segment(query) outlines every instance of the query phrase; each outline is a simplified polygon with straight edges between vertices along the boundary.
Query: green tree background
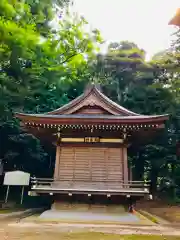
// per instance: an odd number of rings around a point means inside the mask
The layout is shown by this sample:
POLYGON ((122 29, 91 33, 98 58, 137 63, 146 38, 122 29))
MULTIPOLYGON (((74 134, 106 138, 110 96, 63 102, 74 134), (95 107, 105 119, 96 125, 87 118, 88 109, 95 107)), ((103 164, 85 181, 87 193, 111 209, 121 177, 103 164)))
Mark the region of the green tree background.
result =
POLYGON ((87 32, 88 23, 84 18, 72 13, 69 9, 70 1, 52 0, 37 1, 31 0, 0 0, 0 7, 0 138, 0 158, 3 162, 5 171, 17 169, 23 170, 40 177, 52 175, 55 151, 49 146, 42 146, 38 139, 21 129, 18 121, 14 117, 14 112, 41 113, 55 109, 81 94, 86 84, 91 81, 100 83, 106 95, 116 102, 133 111, 144 114, 170 114, 170 119, 164 131, 157 137, 145 145, 130 147, 129 152, 129 160, 132 164, 133 174, 136 180, 146 179, 151 180, 151 191, 164 197, 169 196, 177 202, 180 195, 180 160, 177 154, 177 144, 180 139, 180 123, 179 119, 180 105, 180 31, 176 31, 176 39, 169 50, 157 53, 148 63, 145 59, 145 51, 132 42, 126 41, 113 42, 109 44, 106 54, 100 54, 99 49, 103 41, 100 32, 96 29, 87 32))

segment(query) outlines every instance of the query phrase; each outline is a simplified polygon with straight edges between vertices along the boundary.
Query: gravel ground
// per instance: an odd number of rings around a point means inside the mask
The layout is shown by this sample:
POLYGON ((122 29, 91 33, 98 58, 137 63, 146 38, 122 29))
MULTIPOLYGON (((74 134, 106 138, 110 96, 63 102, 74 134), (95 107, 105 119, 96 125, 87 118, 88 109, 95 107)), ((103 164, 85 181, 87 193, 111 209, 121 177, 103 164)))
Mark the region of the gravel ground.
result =
MULTIPOLYGON (((147 238, 145 235, 151 236, 155 235, 162 236, 169 236, 169 238, 158 238, 160 239, 176 239, 180 240, 180 229, 171 226, 155 225, 140 225, 140 216, 127 213, 117 214, 91 212, 71 211, 56 211, 50 210, 52 211, 47 211, 40 215, 42 216, 36 218, 47 219, 47 217, 53 218, 58 218, 68 220, 64 222, 47 222, 41 221, 37 222, 33 221, 25 221, 25 219, 21 220, 17 218, 16 220, 5 220, 7 221, 0 220, 0 240, 52 240, 60 239, 65 240, 80 240, 85 239, 83 237, 79 238, 71 238, 62 237, 66 234, 72 234, 76 233, 82 236, 81 233, 85 233, 89 236, 93 233, 111 234, 114 236, 113 234, 121 235, 122 239, 126 239, 122 236, 126 235, 128 240, 129 239, 127 235, 137 235, 137 240, 139 235, 144 235, 144 240, 147 238), (81 220, 81 223, 76 223, 77 218, 81 220), (178 236, 178 238, 172 238, 171 236, 178 236), (95 221, 99 221, 99 224, 95 223, 95 221), (110 224, 106 222, 114 222, 110 224), (124 224, 120 223, 123 221, 124 224), (131 224, 133 221, 134 225, 131 224)), ((96 238, 99 239, 104 240, 104 238, 96 238)), ((88 238, 87 240, 92 239, 91 237, 88 238)), ((152 238, 153 240, 157 238, 152 238)))
POLYGON ((91 224, 66 224, 60 223, 56 224, 38 223, 26 223, 18 222, 20 223, 13 222, 6 224, 0 224, 0 239, 5 240, 17 239, 19 240, 18 236, 24 236, 22 239, 26 240, 25 236, 31 236, 34 240, 33 236, 40 233, 42 238, 37 238, 43 240, 43 238, 48 236, 52 239, 54 239, 50 237, 54 234, 80 232, 97 232, 114 234, 127 235, 133 234, 148 235, 172 236, 180 236, 180 229, 176 229, 171 227, 157 225, 151 226, 141 226, 113 225, 109 225, 97 224, 99 225, 91 224), (17 238, 9 238, 12 236, 17 238))

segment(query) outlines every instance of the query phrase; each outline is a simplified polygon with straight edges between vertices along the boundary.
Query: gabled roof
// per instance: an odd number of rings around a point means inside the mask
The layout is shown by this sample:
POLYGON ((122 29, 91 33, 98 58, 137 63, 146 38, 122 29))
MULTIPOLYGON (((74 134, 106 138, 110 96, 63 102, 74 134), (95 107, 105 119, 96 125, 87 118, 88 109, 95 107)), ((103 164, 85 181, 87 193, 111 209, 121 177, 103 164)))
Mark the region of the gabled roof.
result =
POLYGON ((28 122, 35 122, 39 123, 42 122, 47 124, 50 123, 63 123, 67 122, 71 123, 75 122, 77 123, 81 121, 84 123, 93 123, 97 122, 106 123, 136 123, 163 122, 168 120, 168 115, 154 115, 148 116, 135 113, 121 106, 114 102, 106 96, 99 90, 97 86, 93 85, 87 87, 83 94, 67 104, 53 111, 48 112, 43 114, 32 114, 16 113, 16 117, 23 121, 28 122), (93 113, 88 111, 95 108, 103 111, 99 111, 97 115, 95 111, 93 113), (83 109, 89 110, 84 113, 83 109))
POLYGON ((111 115, 133 116, 138 116, 139 114, 133 112, 119 105, 106 96, 100 91, 96 85, 91 85, 86 88, 86 89, 83 94, 67 104, 53 111, 51 111, 45 114, 52 115, 71 114, 75 113, 75 112, 83 107, 92 106, 97 106, 102 108, 108 112, 111 115))
POLYGON ((131 116, 111 115, 105 115, 85 114, 77 114, 69 115, 71 114, 66 115, 62 114, 61 115, 57 115, 31 114, 17 114, 17 117, 25 121, 29 122, 39 123, 44 122, 42 123, 48 124, 48 122, 56 124, 60 123, 64 124, 67 122, 72 124, 82 122, 86 124, 95 123, 97 122, 102 123, 130 123, 153 123, 151 122, 157 123, 165 121, 168 119, 168 115, 159 115, 143 116, 145 115, 131 116))

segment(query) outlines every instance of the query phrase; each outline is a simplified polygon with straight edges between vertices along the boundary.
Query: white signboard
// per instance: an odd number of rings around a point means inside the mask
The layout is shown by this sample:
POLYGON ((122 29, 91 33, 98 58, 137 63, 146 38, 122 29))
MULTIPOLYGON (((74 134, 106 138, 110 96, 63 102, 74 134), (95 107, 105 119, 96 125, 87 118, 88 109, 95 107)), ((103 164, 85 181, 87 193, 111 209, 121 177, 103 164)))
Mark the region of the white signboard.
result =
POLYGON ((28 186, 29 184, 30 178, 30 174, 22 171, 14 171, 10 172, 7 172, 5 173, 4 182, 3 184, 5 185, 12 186, 10 185, 17 186, 28 186))

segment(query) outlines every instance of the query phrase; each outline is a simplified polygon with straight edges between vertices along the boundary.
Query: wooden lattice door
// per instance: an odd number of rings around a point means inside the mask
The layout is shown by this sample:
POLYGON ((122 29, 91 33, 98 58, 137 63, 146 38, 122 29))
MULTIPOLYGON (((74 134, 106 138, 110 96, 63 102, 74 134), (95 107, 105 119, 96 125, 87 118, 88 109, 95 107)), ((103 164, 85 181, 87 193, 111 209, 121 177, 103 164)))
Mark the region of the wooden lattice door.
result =
POLYGON ((122 165, 123 167, 122 148, 98 148, 82 147, 72 148, 62 147, 60 151, 58 168, 58 179, 61 181, 82 181, 90 183, 90 182, 105 183, 121 182, 123 178, 123 170, 122 165))

